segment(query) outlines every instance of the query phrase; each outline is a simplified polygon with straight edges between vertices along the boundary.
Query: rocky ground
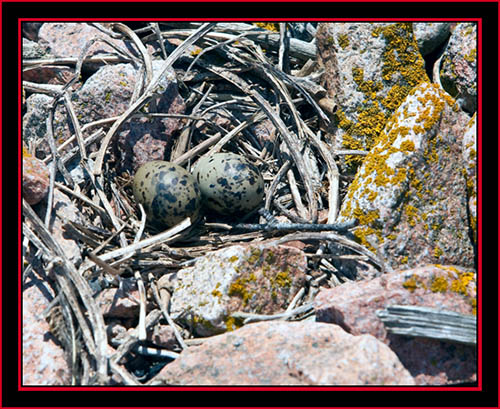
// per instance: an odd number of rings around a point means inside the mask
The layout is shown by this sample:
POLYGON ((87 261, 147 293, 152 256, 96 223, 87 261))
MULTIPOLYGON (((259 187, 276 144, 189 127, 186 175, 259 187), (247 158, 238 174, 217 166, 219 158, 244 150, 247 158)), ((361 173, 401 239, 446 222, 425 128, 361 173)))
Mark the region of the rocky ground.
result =
POLYGON ((455 312, 466 318, 476 315, 477 221, 477 74, 476 25, 471 23, 312 23, 274 24, 220 23, 206 28, 200 24, 175 22, 154 24, 23 23, 23 384, 29 385, 446 385, 477 381, 476 343, 429 331, 422 336, 395 335, 380 318, 380 312, 396 304, 455 312), (201 156, 218 151, 240 153, 257 165, 264 178, 266 194, 259 211, 235 218, 204 211, 202 217, 165 232, 145 220, 132 194, 131 182, 137 167, 151 160, 170 160, 190 171, 201 156))

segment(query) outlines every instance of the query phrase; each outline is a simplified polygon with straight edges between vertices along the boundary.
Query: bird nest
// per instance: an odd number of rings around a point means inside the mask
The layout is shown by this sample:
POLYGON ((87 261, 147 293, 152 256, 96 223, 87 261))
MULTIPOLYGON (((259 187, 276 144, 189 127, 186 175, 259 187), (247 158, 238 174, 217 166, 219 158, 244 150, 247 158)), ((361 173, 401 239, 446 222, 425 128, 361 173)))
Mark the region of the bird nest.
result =
MULTIPOLYGON (((54 298, 43 315, 66 350, 71 370, 71 384, 116 384, 139 385, 148 382, 165 365, 175 359, 182 350, 204 341, 187 328, 172 320, 168 312, 169 292, 158 284, 160 277, 173 273, 210 252, 237 244, 302 242, 308 262, 306 285, 296 296, 284 315, 279 313, 274 319, 300 320, 313 314, 311 303, 321 286, 331 287, 382 271, 383 261, 355 240, 351 233, 356 223, 352 221, 337 222, 340 205, 352 175, 341 175, 338 164, 343 155, 367 153, 334 151, 328 136, 334 121, 335 104, 330 100, 321 84, 322 70, 316 62, 314 44, 292 38, 286 23, 280 23, 277 32, 246 23, 144 23, 134 31, 123 23, 91 24, 108 37, 128 40, 131 49, 100 57, 88 55, 89 43, 78 58, 70 61, 36 60, 37 66, 63 64, 73 67, 74 75, 63 87, 23 82, 24 93, 47 93, 54 99, 47 121, 46 142, 51 152, 43 159, 51 168, 49 192, 43 210, 23 202, 23 247, 25 260, 24 279, 40 271, 54 291, 54 298), (134 201, 131 185, 134 170, 118 171, 114 143, 121 126, 134 115, 146 117, 162 116, 178 118, 184 124, 163 158, 189 170, 200 157, 217 152, 232 152, 245 156, 259 167, 265 182, 265 199, 257 210, 237 220, 205 212, 198 221, 188 219, 165 231, 146 223, 145 213, 134 201), (132 61, 139 66, 143 80, 137 82, 134 99, 121 115, 81 126, 70 97, 85 67, 98 63, 114 64, 132 61), (119 287, 126 293, 131 286, 138 286, 140 312, 135 319, 127 321, 130 329, 119 341, 112 341, 107 331, 107 320, 94 299, 103 289, 119 287), (64 225, 65 235, 78 243, 82 262, 78 265, 70 261, 48 227, 52 215, 55 189, 69 196, 80 213, 82 222, 67 221, 64 225), (185 114, 152 113, 144 108, 153 105, 161 92, 159 85, 161 75, 152 75, 152 56, 147 47, 155 49, 165 71, 173 69, 187 107, 185 114), (53 136, 55 105, 63 102, 74 132, 70 138, 57 146, 53 136), (160 348, 149 340, 147 335, 155 326, 165 322, 172 326, 178 343, 170 350, 160 348), (67 169, 72 162, 85 174, 83 181, 77 183, 67 169), (111 355, 108 343, 115 349, 111 355)), ((33 66, 34 62, 26 59, 24 67, 33 66)), ((254 322, 260 317, 245 316, 254 322)))

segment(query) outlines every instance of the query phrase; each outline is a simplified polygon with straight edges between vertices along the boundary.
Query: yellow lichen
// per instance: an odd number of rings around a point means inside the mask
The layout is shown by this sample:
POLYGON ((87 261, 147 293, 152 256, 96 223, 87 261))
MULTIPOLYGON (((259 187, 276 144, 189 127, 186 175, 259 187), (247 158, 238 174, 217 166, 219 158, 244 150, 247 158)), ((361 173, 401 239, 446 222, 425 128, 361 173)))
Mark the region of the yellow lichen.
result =
MULTIPOLYGON (((372 36, 384 35, 387 43, 383 56, 382 79, 389 80, 395 75, 399 77, 398 84, 393 85, 386 95, 378 95, 385 85, 380 81, 365 80, 363 68, 356 67, 352 68, 352 77, 358 88, 366 97, 365 107, 360 110, 355 121, 348 120, 344 112, 340 108, 336 113, 338 124, 346 133, 343 137, 342 145, 347 149, 371 149, 387 122, 387 115, 396 110, 409 93, 411 89, 421 82, 427 80, 423 60, 419 53, 413 35, 411 23, 398 23, 385 26, 377 26, 372 32, 372 36)), ((346 155, 345 164, 351 171, 355 171, 362 162, 362 158, 355 155, 346 155)))
POLYGON ((283 287, 290 287, 292 283, 292 281, 288 270, 287 270, 277 273, 273 280, 271 280, 271 284, 274 288, 276 286, 283 287))
POLYGON ((416 218, 418 214, 418 210, 414 206, 407 204, 409 205, 406 205, 404 210, 408 218, 408 222, 410 225, 411 226, 415 226, 416 222, 416 218))
POLYGON ((414 275, 413 275, 405 281, 403 282, 402 286, 409 291, 412 292, 419 288, 426 288, 425 284, 418 276, 414 275))
POLYGON ((458 278, 452 281, 451 286, 451 290, 455 292, 463 295, 467 295, 467 288, 470 282, 474 280, 474 273, 470 272, 466 272, 468 273, 464 273, 458 274, 458 278))
POLYGON ((247 305, 248 301, 252 298, 253 292, 248 290, 248 284, 256 280, 255 274, 251 273, 247 278, 243 277, 239 278, 232 283, 229 288, 228 293, 229 296, 238 296, 242 299, 243 305, 247 305))
POLYGON ((476 54, 477 54, 476 48, 472 48, 468 54, 466 55, 464 55, 464 59, 467 61, 471 63, 475 62, 476 58, 476 54))
POLYGON ((243 326, 243 323, 241 319, 233 317, 234 316, 230 316, 225 319, 225 323, 227 330, 228 331, 232 331, 239 328, 243 326))
POLYGON ((222 296, 222 294, 219 290, 215 289, 211 292, 211 295, 215 296, 219 298, 223 297, 222 296))
POLYGON ((251 264, 256 264, 260 259, 262 252, 260 249, 252 247, 250 253, 251 254, 250 256, 246 261, 251 264))
POLYGON ((23 144, 22 151, 22 156, 28 158, 28 157, 32 157, 32 156, 24 145, 23 144))
POLYGON ((415 145, 412 141, 408 140, 402 142, 400 147, 401 151, 406 152, 412 151, 411 152, 415 151, 415 145))
POLYGON ((254 25, 261 28, 262 28, 266 30, 275 32, 279 32, 279 23, 267 22, 256 22, 252 24, 254 25))
POLYGON ((433 253, 434 257, 438 258, 443 254, 443 250, 438 246, 435 246, 434 251, 433 253))
POLYGON ((433 277, 430 288, 432 292, 440 292, 445 293, 448 289, 448 282, 446 278, 441 276, 433 277))
POLYGON ((349 39, 347 34, 339 34, 337 37, 337 41, 340 47, 343 49, 347 48, 349 45, 349 39))
POLYGON ((269 264, 273 263, 274 259, 274 253, 270 250, 268 250, 265 258, 265 262, 269 264))

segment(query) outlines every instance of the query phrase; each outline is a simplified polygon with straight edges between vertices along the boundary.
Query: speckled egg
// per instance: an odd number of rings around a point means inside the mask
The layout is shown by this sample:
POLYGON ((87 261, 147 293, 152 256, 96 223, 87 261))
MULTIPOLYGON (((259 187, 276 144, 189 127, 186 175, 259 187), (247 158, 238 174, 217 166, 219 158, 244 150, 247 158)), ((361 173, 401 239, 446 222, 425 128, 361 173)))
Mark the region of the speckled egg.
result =
POLYGON ((248 213, 256 208, 261 202, 264 195, 264 181, 257 167, 244 157, 233 153, 217 153, 210 156, 206 156, 201 158, 196 165, 193 173, 199 185, 205 205, 223 215, 248 213))
POLYGON ((201 204, 201 195, 199 187, 192 175, 181 167, 172 163, 164 161, 152 161, 141 166, 137 171, 134 177, 133 186, 133 193, 137 202, 143 205, 147 215, 148 221, 154 224, 167 227, 170 227, 180 222, 187 217, 190 217, 192 222, 197 218, 201 204))

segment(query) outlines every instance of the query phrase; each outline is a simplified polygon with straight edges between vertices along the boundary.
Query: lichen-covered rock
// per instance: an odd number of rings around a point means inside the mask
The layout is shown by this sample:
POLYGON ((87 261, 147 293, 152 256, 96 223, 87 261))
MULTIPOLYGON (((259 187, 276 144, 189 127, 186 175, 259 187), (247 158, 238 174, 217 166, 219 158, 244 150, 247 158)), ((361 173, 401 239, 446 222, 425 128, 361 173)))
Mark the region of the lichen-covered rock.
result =
POLYGON ((405 367, 415 378, 416 384, 447 384, 457 382, 472 382, 476 380, 477 368, 477 355, 474 347, 421 338, 413 338, 388 334, 383 323, 376 315, 376 311, 392 305, 414 305, 435 308, 440 308, 463 314, 476 314, 476 275, 474 271, 455 266, 427 265, 426 266, 404 271, 395 271, 371 280, 346 283, 331 289, 322 289, 315 299, 316 321, 338 324, 352 335, 371 334, 388 345, 396 354, 405 367))
POLYGON ((420 51, 423 56, 425 56, 442 46, 450 34, 451 23, 413 23, 413 31, 420 51))
POLYGON ((440 79, 443 87, 452 97, 456 98, 462 109, 472 115, 477 109, 477 23, 458 23, 453 31, 441 62, 440 79))
MULTIPOLYGON (((325 87, 329 96, 334 100, 338 107, 335 113, 334 124, 328 132, 334 149, 352 149, 369 150, 384 127, 391 114, 395 111, 411 90, 419 83, 427 80, 424 63, 413 34, 412 23, 321 23, 318 28, 317 41, 319 61, 325 68, 325 87)), ((353 171, 361 164, 362 156, 346 155, 344 167, 353 171)))
POLYGON ((474 265, 474 251, 469 234, 468 204, 467 189, 463 173, 466 166, 462 154, 463 135, 469 118, 447 94, 436 85, 422 83, 414 89, 390 119, 357 173, 349 188, 341 209, 340 221, 356 218, 361 225, 353 232, 360 241, 374 251, 378 250, 392 268, 411 267, 431 263, 463 265, 468 267, 474 265))
POLYGON ((272 314, 284 311, 293 297, 305 282, 306 258, 300 250, 287 247, 253 246, 233 246, 207 254, 197 260, 194 266, 180 270, 176 274, 171 301, 171 314, 173 318, 191 326, 199 336, 208 336, 237 328, 242 323, 231 317, 231 313, 238 311, 250 312, 262 314, 272 314))
POLYGON ((394 354, 388 347, 370 335, 352 336, 336 325, 319 323, 312 321, 300 322, 266 322, 247 325, 236 331, 208 338, 200 347, 186 349, 173 363, 166 365, 153 381, 153 385, 414 385, 413 379, 394 354))
POLYGON ((47 195, 49 187, 49 169, 44 163, 35 157, 28 153, 28 152, 23 146, 23 153, 22 157, 23 163, 22 186, 22 196, 30 205, 34 205, 40 202, 47 195))
POLYGON ((476 121, 477 116, 475 113, 469 122, 463 138, 463 157, 465 164, 465 172, 467 187, 467 191, 469 207, 469 222, 474 243, 477 244, 477 119, 476 121))

